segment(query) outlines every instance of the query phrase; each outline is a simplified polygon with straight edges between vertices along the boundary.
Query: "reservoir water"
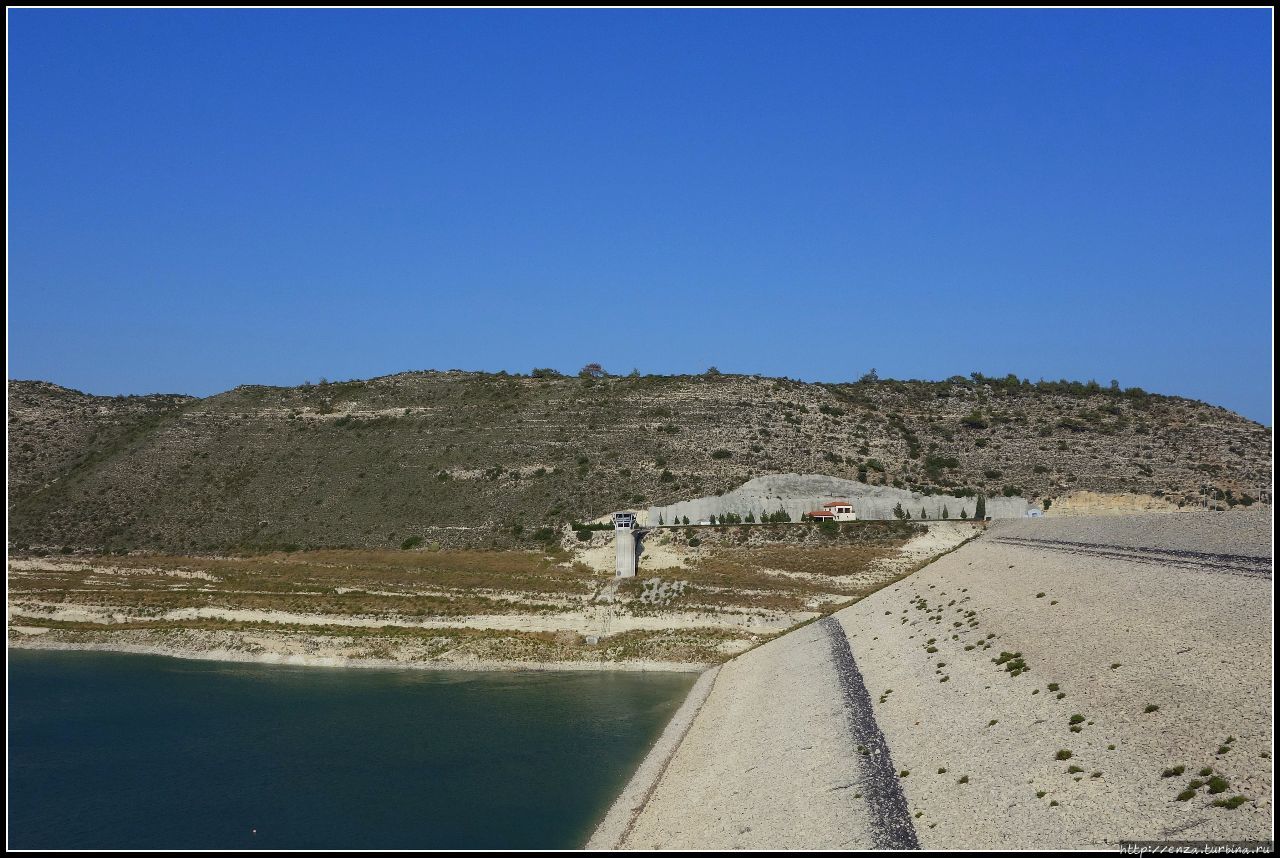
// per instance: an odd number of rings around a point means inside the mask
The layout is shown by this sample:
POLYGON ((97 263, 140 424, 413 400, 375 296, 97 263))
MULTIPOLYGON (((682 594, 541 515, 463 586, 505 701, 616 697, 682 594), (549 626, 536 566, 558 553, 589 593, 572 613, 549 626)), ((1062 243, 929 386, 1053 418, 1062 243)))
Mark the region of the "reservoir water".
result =
POLYGON ((9 844, 11 848, 580 848, 696 679, 692 673, 563 672, 491 673, 311 668, 200 661, 108 653, 9 650, 9 844))

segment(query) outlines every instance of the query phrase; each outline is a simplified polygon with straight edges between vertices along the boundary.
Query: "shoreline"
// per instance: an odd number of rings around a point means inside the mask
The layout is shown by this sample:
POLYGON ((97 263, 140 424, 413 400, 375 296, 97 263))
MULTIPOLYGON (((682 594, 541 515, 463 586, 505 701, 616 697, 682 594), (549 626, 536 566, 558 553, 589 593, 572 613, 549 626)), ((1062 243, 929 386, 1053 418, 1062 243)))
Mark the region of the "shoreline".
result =
POLYGON ((649 661, 568 661, 552 662, 481 660, 452 661, 441 659, 426 661, 399 661, 391 659, 349 658, 330 656, 314 656, 305 654, 249 653, 226 650, 185 650, 176 648, 120 643, 39 642, 40 635, 31 635, 24 638, 9 638, 8 649, 102 652, 155 656, 202 661, 215 661, 318 668, 450 671, 481 672, 668 672, 701 673, 714 665, 695 663, 649 661))
POLYGON ((597 826, 582 849, 587 850, 619 850, 635 821, 642 812, 714 687, 720 668, 717 664, 703 672, 691 688, 680 706, 597 826))

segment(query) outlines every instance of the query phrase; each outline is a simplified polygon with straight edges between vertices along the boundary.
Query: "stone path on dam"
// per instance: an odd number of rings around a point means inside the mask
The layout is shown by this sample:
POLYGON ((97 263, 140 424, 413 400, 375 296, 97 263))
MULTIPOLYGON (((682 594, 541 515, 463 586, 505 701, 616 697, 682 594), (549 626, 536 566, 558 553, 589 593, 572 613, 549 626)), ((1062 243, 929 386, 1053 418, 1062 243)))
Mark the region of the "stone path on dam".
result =
MULTIPOLYGON (((881 841, 874 835, 872 807, 860 797, 865 765, 856 751, 828 632, 812 623, 723 666, 712 691, 642 810, 634 817, 620 845, 626 848, 694 849, 699 848, 876 848, 881 841)), ((605 849, 618 844, 592 843, 605 849)))
POLYGON ((1272 832, 1271 598, 1269 514, 1254 513, 1170 514, 1148 523, 1130 519, 1048 519, 1004 523, 917 573, 827 618, 775 639, 724 664, 676 747, 647 769, 657 774, 610 832, 589 845, 602 848, 1107 848, 1124 839, 1268 839, 1272 832), (1077 543, 1069 550, 1047 550, 1047 543, 1077 543), (1107 547, 1106 551, 1078 551, 1079 544, 1107 547))

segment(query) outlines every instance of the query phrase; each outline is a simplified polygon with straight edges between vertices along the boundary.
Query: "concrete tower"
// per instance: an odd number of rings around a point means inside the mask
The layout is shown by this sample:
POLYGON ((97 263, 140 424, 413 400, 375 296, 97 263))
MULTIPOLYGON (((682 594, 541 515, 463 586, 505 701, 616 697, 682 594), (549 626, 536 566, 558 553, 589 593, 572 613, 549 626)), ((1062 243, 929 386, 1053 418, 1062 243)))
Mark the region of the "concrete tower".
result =
POLYGON ((636 541, 635 537, 636 517, 634 513, 628 512, 619 512, 614 514, 616 554, 616 577, 634 577, 636 573, 636 541))

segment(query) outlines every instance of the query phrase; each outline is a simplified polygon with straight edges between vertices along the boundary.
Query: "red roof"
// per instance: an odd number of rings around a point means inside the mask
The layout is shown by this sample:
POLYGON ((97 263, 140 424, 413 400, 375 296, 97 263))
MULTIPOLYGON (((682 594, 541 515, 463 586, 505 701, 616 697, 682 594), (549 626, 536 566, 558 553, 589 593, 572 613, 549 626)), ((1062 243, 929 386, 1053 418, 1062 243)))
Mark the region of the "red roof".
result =
POLYGON ((851 502, 845 501, 835 501, 824 504, 823 507, 825 509, 838 506, 852 506, 851 502))
POLYGON ((809 513, 811 518, 825 518, 834 517, 834 513, 829 511, 823 510, 821 511, 816 511, 809 513))

